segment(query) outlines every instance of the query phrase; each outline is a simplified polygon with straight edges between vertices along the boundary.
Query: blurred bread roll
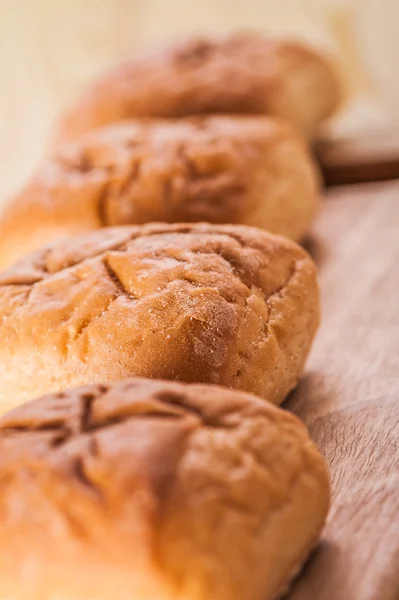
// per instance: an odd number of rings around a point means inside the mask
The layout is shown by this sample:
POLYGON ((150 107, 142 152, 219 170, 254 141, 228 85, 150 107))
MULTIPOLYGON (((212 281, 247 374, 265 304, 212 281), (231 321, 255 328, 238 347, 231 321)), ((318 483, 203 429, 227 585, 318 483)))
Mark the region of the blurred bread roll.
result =
POLYGON ((248 394, 211 386, 133 379, 109 385, 88 386, 45 397, 22 406, 0 419, 0 478, 3 484, 0 499, 0 597, 16 600, 77 600, 132 600, 274 600, 285 589, 317 541, 329 506, 329 481, 325 464, 302 424, 294 416, 248 394))
POLYGON ((319 297, 315 265, 307 253, 293 242, 250 227, 201 224, 154 225, 109 228, 83 235, 34 253, 0 275, 0 409, 4 411, 33 397, 74 385, 139 376, 195 382, 211 382, 252 392, 279 404, 299 380, 319 319, 319 297))
POLYGON ((68 145, 54 157, 48 160, 24 188, 5 208, 0 218, 0 265, 4 268, 25 254, 57 239, 105 226, 132 224, 155 221, 176 222, 190 222, 203 221, 254 225, 296 239, 304 234, 319 204, 319 180, 317 170, 307 149, 299 136, 288 124, 266 117, 238 117, 220 116, 167 121, 132 121, 98 130, 85 136, 75 144, 68 145))
POLYGON ((199 37, 138 54, 101 76, 90 85, 76 103, 64 116, 59 125, 57 136, 58 140, 72 139, 83 132, 112 122, 134 117, 181 117, 196 114, 227 113, 264 114, 282 117, 293 124, 308 138, 314 138, 321 123, 335 111, 340 101, 340 87, 333 67, 324 56, 304 43, 281 39, 273 39, 257 33, 238 33, 220 37, 199 37))

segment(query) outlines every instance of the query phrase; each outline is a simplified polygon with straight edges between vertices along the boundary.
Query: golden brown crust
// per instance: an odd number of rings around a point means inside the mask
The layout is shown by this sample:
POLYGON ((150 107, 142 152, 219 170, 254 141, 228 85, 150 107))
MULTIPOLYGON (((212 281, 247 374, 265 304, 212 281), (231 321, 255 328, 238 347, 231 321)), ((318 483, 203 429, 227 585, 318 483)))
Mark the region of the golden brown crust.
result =
POLYGON ((134 375, 194 382, 211 382, 253 392, 279 404, 298 381, 319 320, 318 286, 315 265, 305 251, 292 242, 249 227, 197 224, 154 225, 110 228, 88 234, 38 252, 0 275, 0 405, 2 410, 38 395, 73 385, 125 378, 134 375))
POLYGON ((91 85, 81 99, 65 116, 59 127, 58 139, 71 139, 86 131, 112 122, 134 117, 178 117, 208 113, 267 114, 282 117, 290 121, 309 137, 313 137, 320 123, 332 114, 339 103, 340 90, 334 71, 324 57, 304 44, 287 40, 274 40, 255 33, 241 33, 219 38, 205 38, 191 39, 156 51, 144 53, 133 58, 101 77, 91 85))
POLYGON ((10 202, 0 219, 0 266, 7 266, 24 254, 64 236, 72 235, 103 226, 147 223, 152 221, 236 223, 254 225, 297 240, 304 233, 319 203, 318 174, 308 151, 299 135, 288 125, 277 120, 261 117, 228 117, 220 116, 171 121, 132 121, 93 132, 47 161, 19 195, 10 202))
POLYGON ((0 419, 0 598, 54 600, 106 600, 110 598, 152 600, 273 600, 303 562, 323 527, 329 503, 329 484, 326 466, 303 426, 294 416, 250 395, 217 387, 135 379, 108 385, 90 386, 35 400, 0 419))

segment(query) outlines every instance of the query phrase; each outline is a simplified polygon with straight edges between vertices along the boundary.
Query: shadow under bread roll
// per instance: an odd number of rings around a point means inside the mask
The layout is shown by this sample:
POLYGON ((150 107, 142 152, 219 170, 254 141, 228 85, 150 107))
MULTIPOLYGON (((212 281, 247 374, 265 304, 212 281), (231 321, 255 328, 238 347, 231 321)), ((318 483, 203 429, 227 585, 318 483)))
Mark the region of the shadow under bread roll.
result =
POLYGON ((329 479, 325 464, 302 424, 295 416, 251 395, 211 385, 192 385, 135 378, 111 384, 87 386, 42 398, 21 406, 0 419, 0 597, 16 600, 111 600, 275 600, 286 588, 318 540, 329 506, 329 479))
POLYGON ((188 39, 162 48, 137 54, 98 78, 86 89, 82 96, 61 120, 57 133, 58 141, 74 138, 84 132, 112 122, 139 117, 182 117, 197 114, 229 113, 234 114, 265 114, 281 117, 289 121, 309 139, 315 137, 320 124, 334 112, 340 103, 341 91, 335 70, 326 57, 306 44, 286 39, 274 39, 255 32, 249 33, 242 32, 218 37, 200 37, 188 39))
POLYGON ((0 275, 0 410, 6 410, 33 397, 75 385, 140 376, 194 382, 215 383, 252 392, 279 404, 298 381, 319 321, 319 297, 316 268, 308 254, 293 242, 250 227, 202 224, 153 224, 135 227, 107 228, 78 237, 34 253, 0 275))
POLYGON ((47 159, 21 191, 11 199, 0 216, 0 267, 4 268, 25 254, 53 241, 102 227, 153 222, 207 222, 253 225, 293 239, 302 238, 320 203, 320 184, 318 171, 303 140, 291 126, 279 120, 265 117, 207 116, 181 120, 129 121, 94 131, 62 149, 54 156, 47 159))

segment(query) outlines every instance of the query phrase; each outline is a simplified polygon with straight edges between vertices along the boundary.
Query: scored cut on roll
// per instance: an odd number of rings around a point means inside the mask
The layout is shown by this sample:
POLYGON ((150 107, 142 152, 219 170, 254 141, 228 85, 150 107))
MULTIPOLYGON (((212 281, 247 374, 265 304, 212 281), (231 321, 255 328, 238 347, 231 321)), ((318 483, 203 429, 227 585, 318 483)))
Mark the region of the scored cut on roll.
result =
POLYGON ((54 600, 108 600, 112 598, 150 600, 275 600, 291 581, 318 540, 329 507, 329 480, 326 465, 302 424, 295 416, 251 395, 211 385, 184 384, 134 378, 108 385, 96 385, 70 390, 25 404, 0 419, 0 586, 0 598, 54 600))
POLYGON ((4 411, 33 397, 74 385, 139 376, 194 382, 209 382, 250 391, 278 404, 298 382, 319 321, 319 296, 316 268, 307 252, 293 242, 251 227, 202 224, 153 224, 134 227, 106 228, 68 240, 32 254, 0 275, 0 410, 4 411))
POLYGON ((267 37, 259 33, 233 33, 222 37, 201 37, 185 40, 171 45, 137 54, 98 78, 87 88, 80 99, 63 117, 56 132, 58 141, 71 139, 84 132, 112 122, 134 117, 179 117, 197 114, 227 113, 244 114, 266 114, 281 117, 291 122, 308 138, 314 138, 321 123, 333 113, 340 103, 341 90, 334 68, 323 54, 301 42, 267 37))
POLYGON ((104 226, 147 223, 152 221, 237 223, 257 226, 297 240, 304 234, 319 204, 319 175, 309 152, 301 138, 288 124, 272 118, 218 116, 166 121, 131 121, 92 132, 47 160, 19 194, 10 201, 0 217, 0 267, 6 267, 25 254, 57 239, 104 226))

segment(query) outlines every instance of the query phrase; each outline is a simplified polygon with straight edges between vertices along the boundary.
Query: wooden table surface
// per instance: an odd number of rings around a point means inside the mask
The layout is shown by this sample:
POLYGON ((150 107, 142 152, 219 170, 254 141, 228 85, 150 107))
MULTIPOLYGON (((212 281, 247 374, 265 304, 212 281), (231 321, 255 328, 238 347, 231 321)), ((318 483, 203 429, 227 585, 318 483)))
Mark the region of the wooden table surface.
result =
POLYGON ((307 245, 319 266, 322 297, 322 324, 308 363, 307 372, 298 388, 287 402, 287 406, 303 419, 326 458, 331 471, 333 499, 329 520, 322 543, 295 584, 290 596, 291 600, 398 600, 399 593, 399 182, 335 188, 331 191, 307 245))

